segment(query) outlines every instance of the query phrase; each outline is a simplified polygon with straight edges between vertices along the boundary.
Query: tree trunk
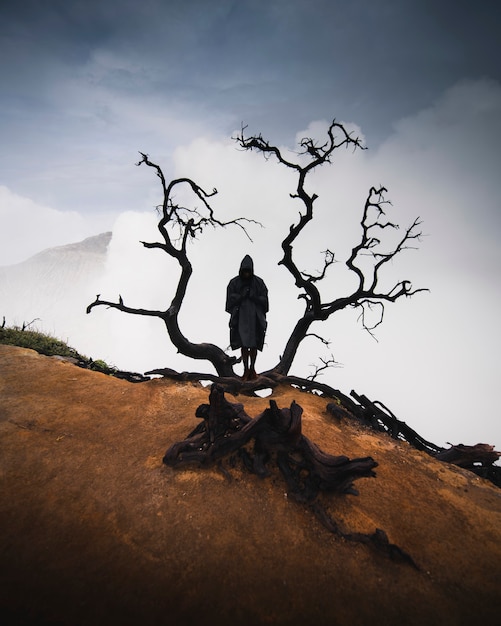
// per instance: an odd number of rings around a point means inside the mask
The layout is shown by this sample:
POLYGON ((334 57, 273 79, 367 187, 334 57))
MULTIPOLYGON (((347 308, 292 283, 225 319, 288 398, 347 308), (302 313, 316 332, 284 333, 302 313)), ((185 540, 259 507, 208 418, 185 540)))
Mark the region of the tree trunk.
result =
POLYGON ((287 375, 291 367, 300 344, 305 337, 311 325, 315 320, 314 314, 308 311, 297 322, 287 342, 284 352, 276 366, 272 368, 269 372, 265 372, 264 375, 272 373, 283 375, 287 375))
POLYGON ((212 363, 218 375, 222 377, 234 377, 233 365, 237 358, 228 355, 220 348, 214 344, 206 343, 200 343, 196 344, 191 342, 184 336, 179 328, 177 317, 177 313, 169 316, 168 312, 163 318, 171 341, 180 353, 187 357, 199 360, 206 360, 212 363))

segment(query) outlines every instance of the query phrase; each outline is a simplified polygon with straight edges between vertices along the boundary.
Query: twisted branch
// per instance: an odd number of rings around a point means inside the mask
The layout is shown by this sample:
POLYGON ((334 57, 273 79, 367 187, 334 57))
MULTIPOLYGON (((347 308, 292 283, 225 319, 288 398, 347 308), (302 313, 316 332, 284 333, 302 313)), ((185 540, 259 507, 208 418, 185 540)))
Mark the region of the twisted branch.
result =
POLYGON ((385 302, 393 302, 403 296, 409 297, 425 289, 414 289, 408 279, 397 282, 390 290, 381 292, 377 290, 381 269, 400 252, 412 248, 409 244, 412 240, 419 240, 421 233, 419 229, 421 222, 417 219, 408 227, 396 246, 387 252, 382 250, 382 237, 385 230, 396 230, 400 227, 386 218, 385 205, 390 203, 384 198, 385 188, 371 187, 365 203, 360 224, 362 229, 360 242, 352 248, 351 254, 346 261, 346 267, 358 277, 357 285, 353 293, 328 301, 324 301, 317 285, 326 277, 327 270, 335 261, 335 253, 328 248, 324 253, 324 267, 316 276, 298 268, 293 255, 293 245, 309 222, 313 219, 313 206, 318 197, 315 193, 309 194, 305 188, 306 177, 309 172, 326 163, 330 163, 335 150, 343 146, 364 149, 359 139, 353 137, 343 126, 334 120, 327 130, 327 140, 320 145, 311 138, 302 138, 299 143, 302 163, 297 163, 287 159, 277 147, 272 145, 260 135, 245 137, 246 126, 242 126, 240 134, 234 138, 240 147, 246 150, 261 152, 267 158, 274 156, 280 164, 297 172, 297 186, 295 192, 290 194, 291 198, 299 200, 303 204, 298 221, 290 226, 282 242, 283 258, 278 262, 288 270, 300 292, 299 297, 305 301, 305 310, 293 329, 279 363, 269 373, 287 374, 300 344, 309 333, 310 326, 316 321, 324 321, 336 312, 348 307, 361 308, 362 312, 360 318, 363 328, 371 333, 383 320, 385 302), (380 311, 376 323, 367 323, 366 314, 375 307, 380 311), (374 261, 371 269, 359 267, 361 257, 370 255, 374 261))
POLYGON ((154 169, 160 181, 163 195, 163 203, 157 207, 161 215, 157 226, 163 241, 151 242, 141 242, 146 249, 160 249, 178 262, 180 273, 174 296, 167 310, 163 311, 138 308, 125 305, 120 295, 117 302, 102 300, 98 294, 95 301, 86 308, 88 314, 98 305, 116 309, 129 314, 148 316, 160 318, 164 322, 171 341, 180 353, 191 358, 211 361, 219 376, 234 376, 233 366, 237 359, 226 354, 224 350, 211 343, 193 343, 180 331, 178 317, 193 270, 187 251, 187 243, 201 234, 206 227, 215 227, 237 226, 242 229, 245 235, 250 238, 245 226, 250 223, 259 224, 255 220, 241 217, 226 221, 219 220, 208 200, 217 194, 215 187, 211 192, 207 192, 192 180, 186 177, 175 179, 167 184, 161 167, 150 160, 147 154, 140 152, 141 158, 137 165, 144 164, 154 169), (172 198, 176 187, 186 184, 201 203, 201 207, 185 207, 173 202, 172 198))

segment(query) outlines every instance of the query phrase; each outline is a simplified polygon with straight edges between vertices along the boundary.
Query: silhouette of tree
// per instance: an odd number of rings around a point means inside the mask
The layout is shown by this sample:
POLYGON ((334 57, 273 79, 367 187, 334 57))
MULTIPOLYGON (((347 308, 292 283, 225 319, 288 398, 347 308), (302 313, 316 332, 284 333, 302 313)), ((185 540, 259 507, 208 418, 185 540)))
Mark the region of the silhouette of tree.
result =
POLYGON ((136 165, 144 164, 154 169, 161 182, 163 193, 163 203, 158 208, 161 213, 158 229, 164 241, 158 242, 141 242, 145 248, 162 250, 178 262, 180 273, 175 294, 168 309, 164 311, 143 309, 126 306, 121 295, 117 302, 102 300, 99 293, 94 302, 87 307, 87 314, 96 306, 104 305, 131 314, 156 317, 164 322, 171 341, 181 354, 194 359, 208 360, 212 363, 219 376, 234 376, 232 365, 238 360, 212 343, 192 343, 180 330, 178 320, 179 314, 193 270, 187 251, 187 243, 201 234, 206 227, 225 227, 231 225, 239 227, 247 234, 245 223, 254 221, 244 218, 238 218, 225 222, 218 220, 208 200, 218 192, 215 188, 209 194, 189 178, 176 179, 167 184, 161 167, 151 161, 147 155, 140 152, 142 158, 136 165), (183 207, 173 201, 174 191, 181 186, 188 186, 194 194, 203 204, 200 208, 183 207))
MULTIPOLYGON (((352 292, 335 298, 323 298, 318 287, 335 261, 335 253, 328 249, 323 252, 323 268, 315 276, 300 270, 295 262, 293 245, 314 216, 314 204, 318 196, 305 190, 307 175, 324 164, 330 164, 334 151, 342 147, 363 148, 358 138, 353 138, 343 125, 334 120, 327 129, 327 141, 319 146, 312 138, 302 138, 297 162, 290 160, 260 135, 245 136, 246 126, 234 139, 240 149, 261 152, 265 158, 272 158, 297 174, 297 185, 291 196, 302 204, 297 221, 290 226, 281 244, 283 256, 279 263, 288 270, 305 304, 304 311, 296 323, 276 365, 251 383, 240 383, 241 386, 259 388, 288 376, 299 346, 305 337, 313 335, 325 342, 322 338, 308 331, 314 322, 327 320, 333 314, 349 307, 359 309, 362 326, 370 333, 383 321, 385 305, 404 296, 409 297, 427 289, 413 288, 409 280, 397 281, 390 289, 381 289, 379 284, 381 274, 387 264, 421 237, 419 218, 415 219, 393 246, 388 249, 384 247, 385 231, 399 230, 399 225, 388 220, 385 211, 385 187, 371 187, 365 201, 361 219, 361 237, 344 264, 356 278, 356 285, 352 292), (376 320, 368 323, 368 313, 376 314, 376 320)), ((99 294, 87 308, 87 314, 96 306, 106 306, 131 314, 157 317, 163 320, 171 341, 180 353, 191 358, 210 361, 218 375, 192 373, 184 374, 184 378, 217 380, 223 378, 233 379, 229 386, 236 388, 234 368, 237 358, 229 355, 221 348, 211 343, 194 343, 184 336, 179 327, 178 318, 192 273, 192 268, 187 251, 187 242, 202 234, 206 227, 239 226, 248 237, 246 226, 256 221, 242 217, 225 222, 218 220, 209 202, 211 197, 217 193, 216 188, 209 194, 189 178, 176 179, 167 184, 160 166, 152 162, 146 154, 140 153, 142 157, 137 165, 146 165, 154 169, 161 182, 163 199, 158 229, 162 237, 162 242, 140 242, 147 248, 161 249, 179 263, 180 273, 176 290, 169 308, 165 311, 134 308, 126 305, 120 295, 117 302, 102 300, 99 294), (197 209, 180 206, 173 201, 174 191, 180 185, 188 186, 202 205, 197 209)), ((176 377, 182 376, 171 370, 165 369, 153 372, 176 377)), ((302 379, 306 387, 320 386, 313 380, 306 382, 302 379)), ((333 359, 323 364, 335 363, 333 359)))
POLYGON ((300 142, 299 162, 294 162, 284 157, 281 151, 259 135, 245 137, 246 126, 235 139, 241 148, 262 153, 266 158, 273 157, 281 164, 297 173, 297 188, 290 196, 303 204, 298 220, 290 226, 289 231, 281 243, 283 256, 280 262, 290 273, 305 302, 304 312, 297 322, 288 340, 279 362, 267 373, 288 374, 299 346, 306 336, 312 324, 317 321, 324 321, 338 311, 351 307, 360 309, 360 318, 365 329, 371 333, 383 320, 385 303, 394 302, 403 296, 409 297, 424 289, 413 289, 410 280, 399 281, 388 290, 379 290, 379 279, 384 266, 402 251, 409 248, 412 241, 419 240, 421 235, 419 218, 415 219, 389 253, 384 251, 382 239, 385 229, 396 230, 400 227, 386 219, 384 194, 388 191, 383 187, 371 187, 364 205, 361 222, 362 235, 359 243, 353 247, 345 266, 357 276, 355 289, 351 293, 332 299, 323 299, 317 285, 324 279, 330 266, 335 263, 335 253, 328 249, 324 253, 324 264, 320 273, 316 276, 300 271, 294 259, 293 245, 314 216, 314 204, 318 197, 315 193, 306 192, 305 186, 307 175, 317 168, 331 161, 334 151, 342 147, 363 148, 359 139, 352 137, 342 124, 332 121, 327 132, 327 141, 319 146, 310 138, 303 138, 300 142), (367 312, 377 310, 376 322, 367 323, 367 312), (372 267, 367 267, 367 255, 373 259, 372 267))

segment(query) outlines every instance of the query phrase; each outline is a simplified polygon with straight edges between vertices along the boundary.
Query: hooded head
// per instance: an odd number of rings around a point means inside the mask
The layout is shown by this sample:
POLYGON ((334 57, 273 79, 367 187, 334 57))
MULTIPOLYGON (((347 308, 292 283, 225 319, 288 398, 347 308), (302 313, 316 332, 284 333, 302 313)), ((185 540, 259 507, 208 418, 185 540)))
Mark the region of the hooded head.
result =
POLYGON ((254 275, 254 269, 253 262, 252 258, 247 254, 243 259, 241 263, 239 273, 240 277, 244 278, 246 277, 250 277, 254 275))

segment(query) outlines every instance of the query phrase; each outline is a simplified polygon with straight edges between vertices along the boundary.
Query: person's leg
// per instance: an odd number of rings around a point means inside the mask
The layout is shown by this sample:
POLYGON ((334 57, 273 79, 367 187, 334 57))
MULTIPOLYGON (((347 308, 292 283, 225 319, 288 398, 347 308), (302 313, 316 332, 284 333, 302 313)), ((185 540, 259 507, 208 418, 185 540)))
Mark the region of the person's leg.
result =
POLYGON ((249 373, 249 349, 242 346, 241 351, 242 359, 244 366, 244 372, 242 378, 243 380, 247 380, 249 373))
POLYGON ((257 356, 257 349, 255 348, 251 348, 250 350, 249 348, 250 356, 250 364, 249 379, 253 380, 258 377, 257 376, 255 369, 255 364, 257 356))

